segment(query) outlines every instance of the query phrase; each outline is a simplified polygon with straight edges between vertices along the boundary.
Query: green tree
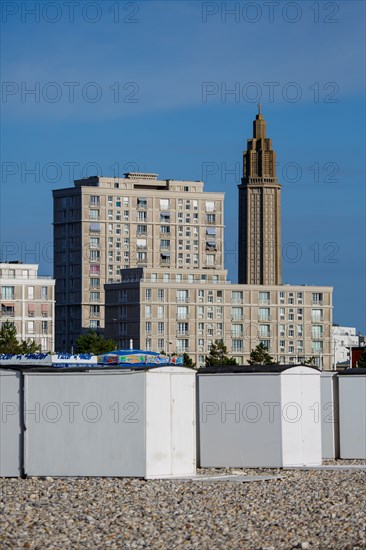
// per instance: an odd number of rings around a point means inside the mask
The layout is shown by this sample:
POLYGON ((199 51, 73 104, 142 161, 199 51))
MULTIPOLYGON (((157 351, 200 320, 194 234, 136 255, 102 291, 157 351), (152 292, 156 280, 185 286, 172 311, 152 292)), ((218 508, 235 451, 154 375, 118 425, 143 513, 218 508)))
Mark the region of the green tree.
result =
POLYGON ((267 352, 267 350, 261 342, 260 344, 256 346, 256 348, 251 351, 250 356, 250 360, 247 362, 251 365, 273 365, 277 364, 273 359, 271 355, 267 352))
POLYGON ((19 343, 17 339, 17 332, 16 328, 13 324, 7 321, 2 325, 0 332, 0 353, 16 354, 20 353, 20 347, 19 343))
POLYGON ((366 346, 365 348, 362 352, 357 362, 357 367, 360 368, 366 368, 366 346))
POLYGON ((195 368, 196 366, 192 359, 188 354, 184 352, 183 355, 183 366, 188 367, 195 368))
POLYGON ((89 330, 89 332, 84 335, 80 335, 76 342, 76 353, 89 353, 97 355, 113 351, 117 348, 115 342, 111 339, 106 339, 93 330, 89 330))
POLYGON ((38 353, 40 350, 40 346, 36 344, 33 340, 22 340, 19 342, 17 338, 17 330, 15 326, 10 322, 6 321, 2 326, 0 330, 0 353, 13 354, 19 354, 38 353))
POLYGON ((226 347, 222 340, 215 340, 214 344, 212 344, 209 355, 205 356, 205 367, 220 365, 234 365, 238 364, 234 358, 228 356, 228 352, 226 347))

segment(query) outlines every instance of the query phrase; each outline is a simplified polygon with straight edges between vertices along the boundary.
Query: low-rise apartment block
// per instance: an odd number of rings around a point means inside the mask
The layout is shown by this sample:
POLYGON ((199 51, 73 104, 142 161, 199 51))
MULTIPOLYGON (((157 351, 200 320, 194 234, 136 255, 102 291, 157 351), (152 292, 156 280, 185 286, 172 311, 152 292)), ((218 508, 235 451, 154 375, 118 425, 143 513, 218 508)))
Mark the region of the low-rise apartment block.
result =
POLYGON ((226 271, 201 270, 153 269, 140 268, 123 271, 120 282, 105 285, 106 305, 106 336, 113 338, 121 349, 128 347, 132 338, 134 347, 148 350, 183 353, 187 352, 198 366, 202 366, 213 342, 217 339, 223 340, 230 354, 241 364, 247 364, 251 351, 261 342, 277 361, 284 364, 302 362, 314 357, 314 364, 325 369, 332 369, 332 287, 279 285, 273 286, 232 284, 226 280, 226 271))
POLYGON ((0 263, 1 309, 1 325, 7 321, 14 324, 17 330, 17 336, 19 340, 32 340, 41 347, 41 351, 54 351, 54 316, 55 302, 54 293, 55 281, 49 277, 38 276, 38 264, 24 264, 20 262, 11 262, 9 263, 0 263))

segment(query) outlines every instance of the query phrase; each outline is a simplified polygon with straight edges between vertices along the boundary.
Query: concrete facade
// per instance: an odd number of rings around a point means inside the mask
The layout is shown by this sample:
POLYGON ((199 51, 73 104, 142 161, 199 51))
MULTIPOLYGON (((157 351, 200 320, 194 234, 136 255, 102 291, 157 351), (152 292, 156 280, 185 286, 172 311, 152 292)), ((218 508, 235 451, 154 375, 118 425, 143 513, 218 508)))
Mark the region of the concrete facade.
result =
POLYGON ((272 147, 272 140, 266 137, 266 122, 259 106, 259 111, 253 124, 253 138, 248 139, 247 148, 243 156, 243 176, 239 191, 239 252, 238 279, 239 283, 248 284, 276 285, 281 284, 281 235, 280 186, 276 176, 276 154, 272 147))
POLYGON ((104 330, 104 284, 120 280, 120 275, 125 268, 139 267, 187 270, 208 269, 223 270, 224 244, 223 193, 203 192, 203 182, 192 181, 158 180, 156 174, 128 173, 122 178, 93 177, 75 181, 75 187, 53 191, 54 203, 54 275, 56 279, 56 345, 58 350, 71 351, 77 338, 84 329, 104 330))
POLYGON ((188 270, 141 269, 124 270, 120 283, 106 285, 106 336, 113 338, 121 349, 128 347, 131 338, 135 347, 149 350, 181 353, 187 352, 198 366, 202 366, 213 342, 217 339, 223 340, 230 354, 241 364, 247 363, 252 349, 262 342, 274 358, 283 364, 293 364, 314 358, 315 365, 325 369, 332 369, 332 287, 274 285, 270 286, 230 284, 226 279, 226 271, 188 270))
POLYGON ((1 323, 8 321, 14 324, 17 330, 17 340, 33 340, 41 347, 41 351, 54 351, 54 336, 55 300, 54 293, 55 281, 49 277, 38 276, 38 264, 24 264, 16 262, 10 263, 0 263, 1 307, 1 323))

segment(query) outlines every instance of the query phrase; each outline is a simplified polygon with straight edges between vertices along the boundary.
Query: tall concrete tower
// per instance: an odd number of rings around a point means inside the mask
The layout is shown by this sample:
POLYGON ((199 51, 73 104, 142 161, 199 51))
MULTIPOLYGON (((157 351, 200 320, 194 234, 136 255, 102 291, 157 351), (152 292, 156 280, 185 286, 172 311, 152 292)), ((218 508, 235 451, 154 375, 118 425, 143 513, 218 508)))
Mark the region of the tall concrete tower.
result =
POLYGON ((280 210, 280 192, 281 186, 278 182, 276 175, 276 154, 272 147, 272 140, 266 137, 266 122, 258 104, 258 113, 253 123, 253 137, 247 140, 247 149, 243 155, 243 177, 239 189, 239 253, 238 282, 244 284, 276 285, 281 284, 281 238, 280 227, 281 223, 280 210))

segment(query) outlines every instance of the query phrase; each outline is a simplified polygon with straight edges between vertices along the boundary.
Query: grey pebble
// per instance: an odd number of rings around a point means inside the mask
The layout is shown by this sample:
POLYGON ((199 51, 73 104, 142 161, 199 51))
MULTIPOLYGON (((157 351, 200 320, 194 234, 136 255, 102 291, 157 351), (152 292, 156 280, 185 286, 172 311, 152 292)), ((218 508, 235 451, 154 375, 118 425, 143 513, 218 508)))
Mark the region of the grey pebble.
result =
POLYGON ((264 550, 315 549, 360 550, 366 547, 363 503, 365 490, 365 472, 361 470, 324 470, 314 471, 225 468, 198 470, 201 475, 236 474, 241 476, 280 475, 282 479, 242 483, 224 482, 183 482, 171 480, 145 480, 124 478, 56 478, 0 479, 2 530, 0 536, 0 547, 5 550, 16 548, 52 549, 75 548, 145 549, 229 549, 264 550))

